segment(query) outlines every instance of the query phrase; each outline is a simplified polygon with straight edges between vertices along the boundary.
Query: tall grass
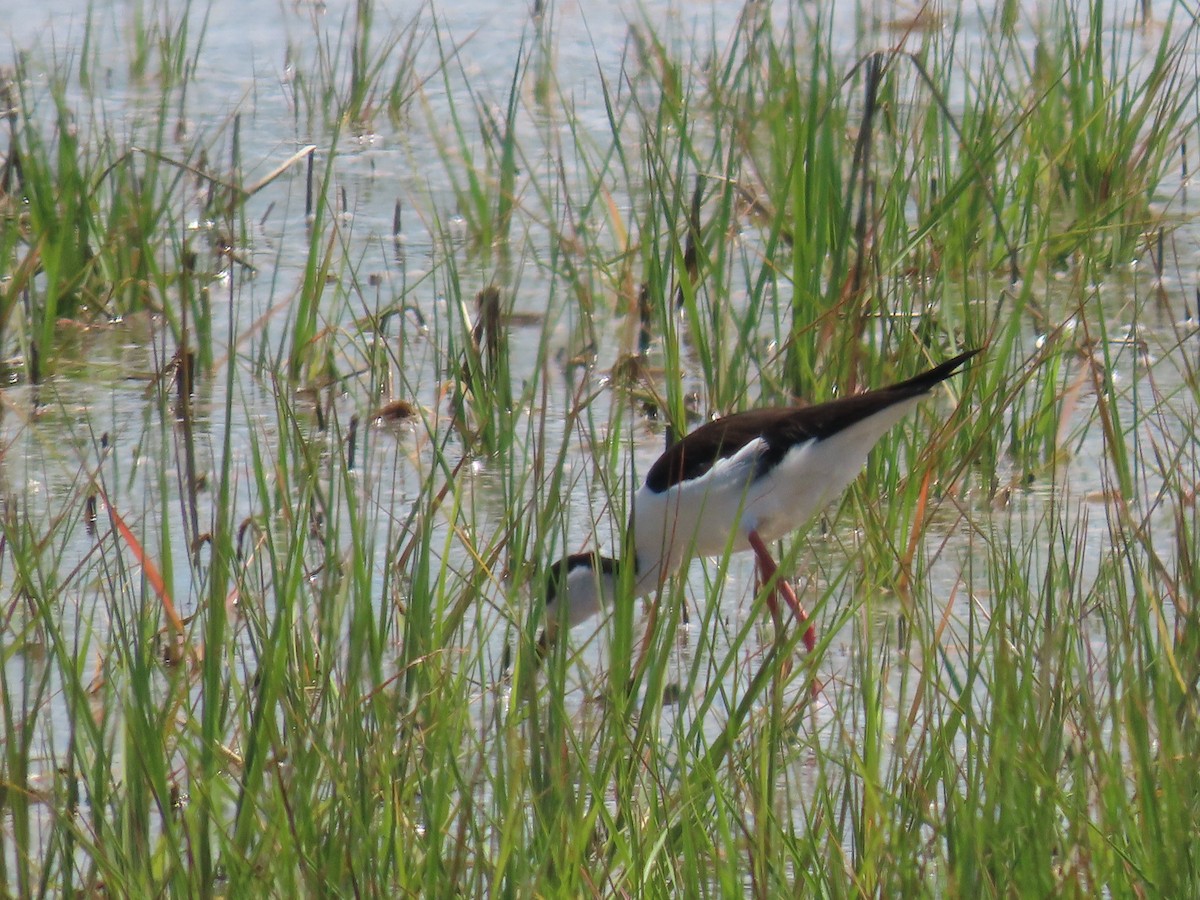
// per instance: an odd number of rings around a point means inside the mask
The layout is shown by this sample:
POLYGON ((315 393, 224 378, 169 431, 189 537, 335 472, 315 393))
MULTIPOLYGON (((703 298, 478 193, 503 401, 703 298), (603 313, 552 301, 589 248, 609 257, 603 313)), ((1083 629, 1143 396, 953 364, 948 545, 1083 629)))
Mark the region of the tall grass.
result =
POLYGON ((278 61, 280 114, 195 107, 200 77, 221 39, 206 8, 137 7, 112 35, 89 13, 75 65, 32 47, 8 83, 9 125, 0 154, 0 347, 8 379, 0 422, 0 585, 5 595, 0 673, 0 878, 10 893, 736 896, 1195 894, 1196 766, 1197 408, 1190 278, 1161 249, 1193 235, 1176 160, 1195 124, 1194 29, 1173 7, 1159 23, 1126 22, 1108 6, 1056 4, 1036 16, 1006 4, 988 24, 967 8, 877 27, 832 6, 747 4, 716 29, 645 11, 579 59, 579 23, 551 3, 521 11, 506 53, 427 8, 398 23, 366 1, 334 23, 305 8, 278 61), (968 345, 985 351, 877 448, 862 480, 780 549, 821 634, 811 659, 793 622, 772 622, 741 556, 699 562, 650 602, 627 603, 538 656, 547 564, 582 547, 622 552, 632 490, 663 446, 704 419, 761 403, 818 400, 906 377, 968 345), (136 85, 125 127, 102 92, 103 41, 120 41, 136 85))

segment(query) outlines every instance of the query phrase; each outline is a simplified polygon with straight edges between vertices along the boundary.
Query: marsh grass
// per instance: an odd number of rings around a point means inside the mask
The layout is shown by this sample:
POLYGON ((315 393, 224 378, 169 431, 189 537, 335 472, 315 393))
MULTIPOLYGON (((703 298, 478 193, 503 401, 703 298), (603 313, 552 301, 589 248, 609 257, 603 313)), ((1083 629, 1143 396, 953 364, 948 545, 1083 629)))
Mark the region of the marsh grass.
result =
POLYGON ((610 69, 599 46, 587 75, 599 105, 581 114, 553 3, 531 10, 503 67, 480 69, 469 55, 481 36, 455 34, 430 9, 390 24, 366 1, 333 26, 309 17, 312 45, 290 44, 283 97, 316 143, 310 216, 263 227, 290 197, 289 164, 251 185, 246 171, 274 164, 247 151, 239 112, 190 107, 212 36, 205 9, 137 6, 122 39, 153 123, 130 139, 99 112, 100 33, 89 15, 76 66, 29 56, 15 72, 0 204, 0 339, 9 376, 3 430, 0 878, 13 894, 114 893, 754 896, 1195 894, 1196 890, 1198 529, 1194 321, 1179 316, 1195 286, 1163 257, 1162 228, 1185 247, 1193 232, 1171 167, 1195 124, 1194 29, 1171 12, 1155 26, 1121 21, 1107 6, 1057 4, 1037 18, 1008 3, 982 28, 960 11, 932 22, 893 23, 849 51, 836 9, 748 3, 718 40, 642 14, 610 69), (664 444, 705 418, 758 404, 822 398, 904 378, 967 345, 986 351, 881 444, 847 496, 780 548, 820 632, 811 660, 792 622, 771 622, 739 556, 698 563, 650 603, 619 604, 602 629, 578 628, 538 660, 545 564, 582 547, 621 552, 632 489, 664 444), (397 188, 348 203, 362 136, 389 124, 437 163, 402 196, 406 234, 386 242, 397 188), (138 333, 152 338, 98 395, 73 368, 138 333))

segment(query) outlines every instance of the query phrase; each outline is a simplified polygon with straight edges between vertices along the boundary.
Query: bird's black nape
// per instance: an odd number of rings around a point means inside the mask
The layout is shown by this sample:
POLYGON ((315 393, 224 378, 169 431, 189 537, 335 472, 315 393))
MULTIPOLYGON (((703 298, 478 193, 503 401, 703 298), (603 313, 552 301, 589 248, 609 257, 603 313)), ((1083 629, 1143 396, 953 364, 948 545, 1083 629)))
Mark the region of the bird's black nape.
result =
MULTIPOLYGON (((556 561, 547 568, 545 580, 546 625, 539 634, 535 649, 539 660, 544 659, 550 650, 558 628, 563 627, 569 628, 572 623, 572 613, 569 608, 563 609, 558 602, 568 591, 568 584, 573 573, 583 571, 585 577, 596 578, 602 577, 615 578, 619 571, 620 561, 596 551, 570 554, 556 561)), ((572 602, 568 596, 567 605, 572 602)))
POLYGON ((571 572, 579 568, 587 568, 592 571, 607 575, 615 575, 619 564, 617 560, 603 555, 596 551, 571 554, 554 562, 547 571, 546 588, 546 602, 549 607, 563 591, 567 580, 571 572))
MULTIPOLYGON (((570 554, 557 560, 544 569, 540 577, 536 575, 531 582, 535 585, 541 584, 546 606, 546 625, 539 631, 534 647, 534 652, 539 665, 551 651, 558 619, 562 614, 555 606, 557 600, 566 590, 570 574, 580 568, 611 575, 617 571, 618 561, 602 555, 597 551, 570 554)), ((512 646, 506 643, 503 649, 501 671, 508 674, 512 661, 512 646)))

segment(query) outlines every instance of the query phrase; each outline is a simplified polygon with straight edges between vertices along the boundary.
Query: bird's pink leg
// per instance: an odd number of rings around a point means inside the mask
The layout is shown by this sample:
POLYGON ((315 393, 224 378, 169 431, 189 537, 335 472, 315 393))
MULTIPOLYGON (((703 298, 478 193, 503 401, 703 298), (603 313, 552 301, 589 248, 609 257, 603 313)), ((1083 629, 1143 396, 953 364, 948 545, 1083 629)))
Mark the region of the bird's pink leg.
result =
POLYGON ((751 530, 748 535, 749 544, 755 553, 763 582, 771 586, 771 591, 767 599, 768 605, 774 617, 778 615, 777 593, 781 593, 801 626, 807 626, 802 637, 807 652, 812 653, 815 649, 815 627, 809 623, 809 618, 799 601, 792 586, 785 579, 777 578, 778 567, 761 538, 756 531, 751 530))

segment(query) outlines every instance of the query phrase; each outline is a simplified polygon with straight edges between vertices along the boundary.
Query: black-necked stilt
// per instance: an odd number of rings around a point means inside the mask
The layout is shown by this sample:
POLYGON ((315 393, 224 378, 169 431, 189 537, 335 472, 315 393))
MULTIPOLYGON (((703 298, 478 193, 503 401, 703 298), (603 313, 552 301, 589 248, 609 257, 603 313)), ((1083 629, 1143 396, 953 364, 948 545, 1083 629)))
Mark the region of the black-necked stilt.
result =
MULTIPOLYGON (((766 545, 797 529, 848 486, 865 464, 871 447, 925 396, 979 351, 971 349, 922 374, 892 386, 812 406, 757 409, 733 414, 704 424, 668 449, 651 467, 634 497, 630 523, 633 571, 628 574, 631 599, 658 591, 668 577, 692 558, 753 549, 762 583, 773 586, 767 600, 773 616, 779 614, 776 593, 782 594, 801 625, 809 620, 787 580, 777 577, 777 566, 766 545)), ((616 599, 622 582, 621 562, 596 552, 571 555, 551 566, 547 595, 547 628, 541 642, 543 649, 558 627, 579 624, 616 599)), ((804 634, 806 649, 813 651, 816 634, 810 624, 804 634)))

